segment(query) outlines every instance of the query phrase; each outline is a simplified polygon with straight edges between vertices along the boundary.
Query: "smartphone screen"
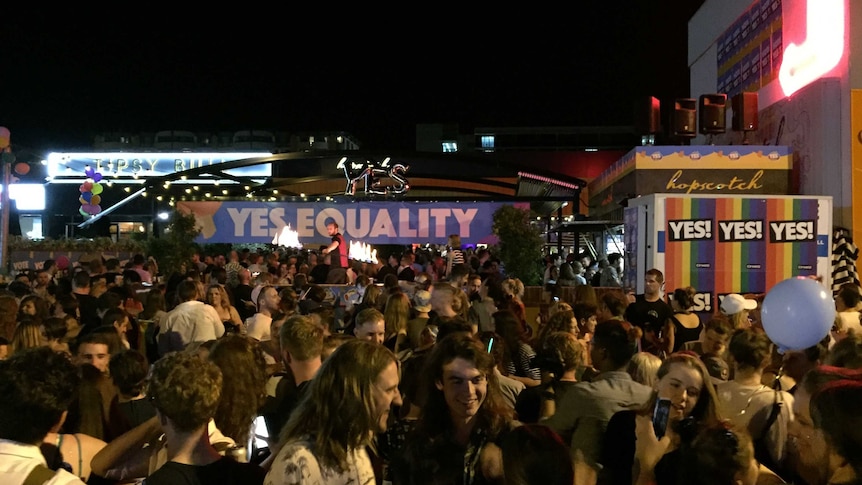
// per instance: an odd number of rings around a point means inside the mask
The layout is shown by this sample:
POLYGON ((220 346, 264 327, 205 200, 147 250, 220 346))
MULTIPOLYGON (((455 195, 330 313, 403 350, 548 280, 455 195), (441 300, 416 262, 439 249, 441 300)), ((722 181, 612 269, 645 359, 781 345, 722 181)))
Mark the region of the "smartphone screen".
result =
POLYGON ((657 438, 660 439, 664 436, 667 427, 671 402, 669 399, 659 398, 656 402, 652 420, 655 433, 657 438))

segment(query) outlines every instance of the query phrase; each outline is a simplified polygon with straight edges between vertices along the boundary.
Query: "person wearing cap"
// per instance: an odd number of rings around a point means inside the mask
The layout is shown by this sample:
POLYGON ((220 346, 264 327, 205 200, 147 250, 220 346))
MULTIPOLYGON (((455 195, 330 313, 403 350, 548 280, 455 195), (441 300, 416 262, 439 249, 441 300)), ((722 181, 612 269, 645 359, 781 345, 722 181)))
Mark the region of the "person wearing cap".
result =
POLYGON ((704 363, 708 371, 712 381, 716 386, 729 380, 730 376, 730 371, 729 366, 723 357, 718 355, 702 355, 701 359, 704 363))
POLYGON ((426 326, 430 318, 429 313, 431 309, 430 301, 431 295, 429 291, 420 289, 414 293, 412 301, 412 307, 416 315, 406 323, 409 346, 412 349, 418 348, 420 341, 420 336, 424 327, 426 326))
POLYGON ((723 316, 716 316, 709 319, 705 324, 699 340, 695 341, 687 342, 683 345, 681 351, 688 351, 693 352, 698 355, 703 359, 711 355, 720 356, 726 363, 729 357, 727 349, 729 341, 733 333, 733 329, 729 320, 723 316))
POLYGON ((758 304, 756 300, 748 299, 737 293, 732 293, 725 296, 722 300, 720 306, 721 313, 729 318, 732 324, 734 329, 744 329, 752 327, 749 318, 749 312, 757 308, 758 304))

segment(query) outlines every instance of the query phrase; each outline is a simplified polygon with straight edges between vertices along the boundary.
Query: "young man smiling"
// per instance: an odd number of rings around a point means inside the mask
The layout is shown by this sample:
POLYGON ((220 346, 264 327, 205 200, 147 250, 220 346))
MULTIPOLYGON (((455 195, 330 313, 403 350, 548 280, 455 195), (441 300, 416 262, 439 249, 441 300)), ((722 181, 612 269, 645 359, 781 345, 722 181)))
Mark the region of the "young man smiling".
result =
POLYGON ((429 483, 460 483, 465 484, 482 483, 498 478, 491 470, 501 465, 490 458, 500 451, 495 443, 504 432, 520 424, 513 420, 511 409, 503 404, 494 367, 494 360, 480 340, 468 334, 460 332, 448 335, 436 344, 426 364, 425 387, 428 396, 422 408, 422 415, 416 423, 413 436, 392 462, 394 483, 415 485, 429 483))

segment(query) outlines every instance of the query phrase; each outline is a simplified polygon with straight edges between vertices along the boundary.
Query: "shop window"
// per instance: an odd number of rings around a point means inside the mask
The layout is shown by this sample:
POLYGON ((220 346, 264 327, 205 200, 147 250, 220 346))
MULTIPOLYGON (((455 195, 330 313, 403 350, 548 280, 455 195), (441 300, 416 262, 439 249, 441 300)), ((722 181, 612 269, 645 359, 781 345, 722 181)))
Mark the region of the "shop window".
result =
POLYGON ((19 215, 19 222, 21 230, 21 234, 22 238, 31 240, 44 239, 42 223, 42 215, 19 215))

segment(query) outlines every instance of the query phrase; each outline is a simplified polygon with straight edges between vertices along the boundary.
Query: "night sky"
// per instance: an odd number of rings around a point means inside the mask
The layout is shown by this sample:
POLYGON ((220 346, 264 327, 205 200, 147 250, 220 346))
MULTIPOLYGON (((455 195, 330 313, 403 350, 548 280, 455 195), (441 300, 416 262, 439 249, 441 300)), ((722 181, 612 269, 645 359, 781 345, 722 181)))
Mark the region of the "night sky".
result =
POLYGON ((220 16, 221 21, 164 22, 126 13, 114 19, 63 21, 24 16, 6 20, 0 32, 0 125, 11 129, 13 150, 39 150, 81 148, 91 145, 94 134, 106 131, 152 131, 174 129, 200 132, 263 129, 282 131, 338 130, 353 133, 366 149, 414 150, 416 123, 458 123, 464 133, 481 126, 579 126, 632 124, 634 100, 654 95, 665 103, 689 95, 686 55, 687 22, 704 0, 579 0, 575 10, 516 13, 508 19, 498 12, 474 21, 441 12, 399 13, 387 23, 365 24, 345 12, 273 18, 240 19, 220 16))

